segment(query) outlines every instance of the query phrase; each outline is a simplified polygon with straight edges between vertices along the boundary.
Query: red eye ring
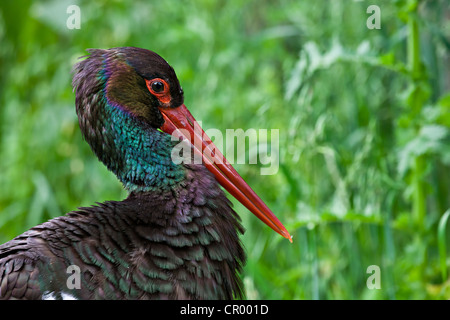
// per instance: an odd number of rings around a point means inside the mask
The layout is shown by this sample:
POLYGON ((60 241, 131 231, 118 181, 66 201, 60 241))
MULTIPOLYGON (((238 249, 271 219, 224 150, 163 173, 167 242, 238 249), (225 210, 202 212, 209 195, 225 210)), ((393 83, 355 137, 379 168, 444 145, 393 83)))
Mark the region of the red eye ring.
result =
POLYGON ((153 78, 155 79, 145 80, 146 82, 147 87, 151 94, 153 94, 161 103, 166 104, 170 103, 171 99, 170 93, 170 89, 169 85, 164 79, 158 78, 153 78))

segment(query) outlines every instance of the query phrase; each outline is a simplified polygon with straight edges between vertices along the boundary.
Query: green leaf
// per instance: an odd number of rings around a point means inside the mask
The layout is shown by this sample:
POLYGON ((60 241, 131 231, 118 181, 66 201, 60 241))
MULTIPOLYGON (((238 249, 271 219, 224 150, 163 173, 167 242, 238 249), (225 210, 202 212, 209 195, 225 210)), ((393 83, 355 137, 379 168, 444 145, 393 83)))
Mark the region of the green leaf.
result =
POLYGON ((440 114, 439 118, 436 121, 448 127, 450 127, 450 93, 449 93, 440 98, 440 99, 437 103, 438 107, 439 105, 440 114))
POLYGON ((449 130, 446 126, 435 125, 426 125, 421 128, 417 136, 408 142, 399 154, 399 158, 398 171, 403 175, 410 166, 412 162, 412 160, 418 156, 428 153, 432 153, 445 154, 448 147, 444 140, 449 135, 449 130))
POLYGON ((446 227, 448 220, 450 216, 450 209, 448 209, 441 218, 439 222, 438 229, 438 242, 439 254, 440 266, 442 278, 443 282, 447 280, 447 267, 446 262, 447 258, 446 249, 446 227))
POLYGON ((427 100, 430 96, 431 92, 430 88, 428 84, 424 82, 419 82, 419 84, 413 84, 409 89, 407 92, 406 99, 406 105, 411 106, 419 109, 411 110, 415 113, 418 113, 427 100))

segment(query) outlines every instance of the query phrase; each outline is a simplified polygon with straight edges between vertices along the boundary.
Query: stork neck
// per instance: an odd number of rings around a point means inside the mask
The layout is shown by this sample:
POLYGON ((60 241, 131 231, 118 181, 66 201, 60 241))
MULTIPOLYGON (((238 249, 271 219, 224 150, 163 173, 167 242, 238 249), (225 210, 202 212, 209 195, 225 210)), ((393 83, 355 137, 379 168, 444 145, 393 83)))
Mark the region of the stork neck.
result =
POLYGON ((106 112, 102 120, 103 124, 102 128, 105 141, 102 145, 103 152, 96 152, 101 161, 113 172, 123 184, 126 189, 131 192, 143 192, 168 189, 177 184, 184 179, 185 171, 183 166, 175 164, 171 158, 171 152, 176 143, 171 140, 171 136, 160 131, 150 126, 144 122, 132 116, 125 110, 120 107, 112 106, 107 103, 105 107, 106 112))

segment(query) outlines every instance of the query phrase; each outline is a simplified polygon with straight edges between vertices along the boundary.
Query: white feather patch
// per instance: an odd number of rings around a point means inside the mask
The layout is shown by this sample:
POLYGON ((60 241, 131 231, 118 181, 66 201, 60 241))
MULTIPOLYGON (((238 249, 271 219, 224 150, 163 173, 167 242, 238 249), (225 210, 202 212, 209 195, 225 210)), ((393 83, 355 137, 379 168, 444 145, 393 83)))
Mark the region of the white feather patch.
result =
MULTIPOLYGON (((45 291, 42 296, 42 300, 56 300, 57 295, 53 292, 45 291)), ((61 292, 60 295, 63 301, 64 300, 78 300, 74 296, 70 294, 65 292, 61 292)))

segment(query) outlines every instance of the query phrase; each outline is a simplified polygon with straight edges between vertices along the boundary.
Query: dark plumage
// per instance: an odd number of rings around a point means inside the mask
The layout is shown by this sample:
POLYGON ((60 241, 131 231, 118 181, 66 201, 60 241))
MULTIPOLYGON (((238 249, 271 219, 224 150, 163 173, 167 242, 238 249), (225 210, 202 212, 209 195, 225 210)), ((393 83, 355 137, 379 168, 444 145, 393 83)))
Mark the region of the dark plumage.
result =
POLYGON ((4 299, 41 299, 44 293, 48 297, 60 298, 70 296, 81 299, 232 299, 233 295, 241 297, 243 293, 238 274, 244 261, 244 254, 238 240, 237 230, 242 231, 235 214, 231 209, 228 201, 209 173, 197 165, 187 172, 186 187, 179 190, 179 195, 169 191, 158 193, 133 193, 122 202, 110 201, 67 214, 33 228, 0 247, 0 296, 4 299), (71 265, 81 266, 81 289, 69 289, 66 282, 70 274, 66 269, 71 265), (212 187, 207 194, 199 194, 196 190, 205 186, 212 187))
POLYGON ((171 151, 177 142, 172 141, 171 136, 159 130, 168 120, 161 114, 183 107, 183 92, 173 69, 156 53, 138 48, 127 47, 104 50, 91 49, 89 56, 74 67, 73 85, 76 92, 76 109, 82 134, 98 158, 117 176, 130 194, 124 201, 110 201, 74 211, 37 226, 8 242, 0 246, 0 299, 41 299, 45 298, 108 299, 229 299, 243 296, 242 285, 239 275, 246 258, 238 236, 243 230, 240 221, 211 172, 202 164, 175 164, 171 159, 171 151), (70 266, 79 268, 79 289, 70 284, 72 272, 70 266))

